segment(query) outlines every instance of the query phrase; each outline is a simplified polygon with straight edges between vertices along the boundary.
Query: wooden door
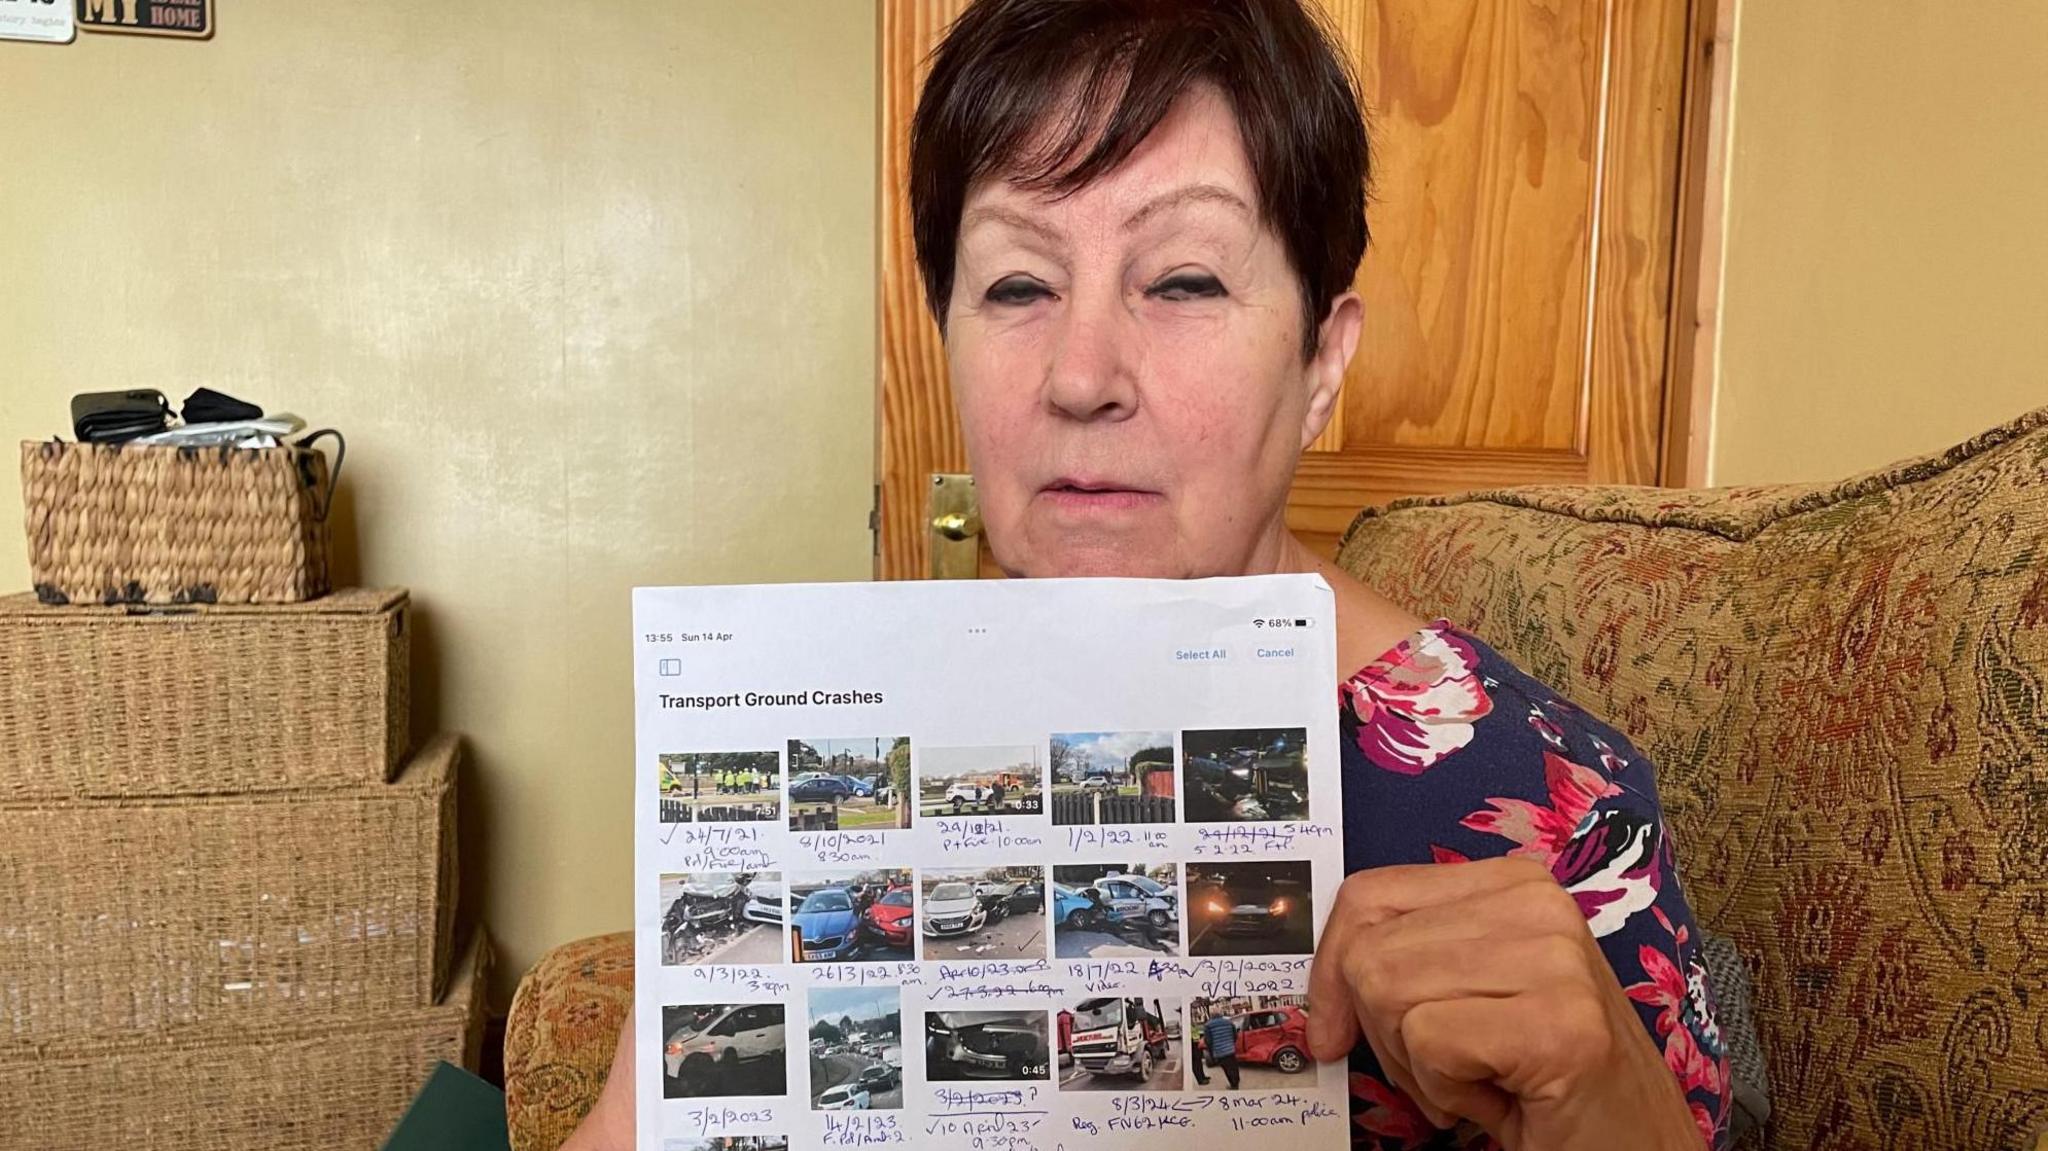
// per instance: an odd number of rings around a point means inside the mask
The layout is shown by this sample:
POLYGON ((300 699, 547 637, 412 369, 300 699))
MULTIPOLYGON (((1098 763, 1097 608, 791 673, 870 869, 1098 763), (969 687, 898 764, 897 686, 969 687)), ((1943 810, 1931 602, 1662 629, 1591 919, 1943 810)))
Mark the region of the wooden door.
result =
MULTIPOLYGON (((1680 144, 1688 75, 1711 3, 1700 0, 1320 0, 1360 77, 1372 130, 1375 173, 1368 209, 1374 239, 1356 282, 1365 302, 1364 335, 1331 426, 1304 457, 1288 505, 1289 526, 1326 554, 1361 507, 1398 497, 1517 483, 1659 483, 1671 371, 1689 358, 1675 316, 1674 272, 1680 257, 1680 144)), ((883 0, 880 7, 882 276, 878 576, 915 579, 927 571, 925 498, 934 474, 966 470, 938 334, 921 301, 905 195, 910 121, 926 55, 967 0, 883 0)))

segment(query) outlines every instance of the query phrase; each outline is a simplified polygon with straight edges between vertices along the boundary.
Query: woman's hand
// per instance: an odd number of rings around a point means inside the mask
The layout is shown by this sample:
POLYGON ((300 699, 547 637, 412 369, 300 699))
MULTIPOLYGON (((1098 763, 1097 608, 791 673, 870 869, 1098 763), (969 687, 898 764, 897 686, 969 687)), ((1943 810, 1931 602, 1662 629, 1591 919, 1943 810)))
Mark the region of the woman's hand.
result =
POLYGON ((1538 862, 1520 857, 1451 864, 1386 867, 1353 874, 1343 883, 1314 961, 1310 987, 1310 1045, 1318 1060, 1345 1059, 1363 1034, 1389 1077, 1441 1128, 1469 1118, 1511 1151, 1587 1151, 1616 1147, 1700 1150, 1701 1137, 1680 1089, 1588 929, 1577 903, 1538 862))
POLYGON ((611 1066, 598 1098, 587 1115, 559 1151, 634 1151, 636 1118, 635 1097, 635 1078, 632 1064, 634 1040, 633 1014, 630 1009, 622 1021, 611 1066))

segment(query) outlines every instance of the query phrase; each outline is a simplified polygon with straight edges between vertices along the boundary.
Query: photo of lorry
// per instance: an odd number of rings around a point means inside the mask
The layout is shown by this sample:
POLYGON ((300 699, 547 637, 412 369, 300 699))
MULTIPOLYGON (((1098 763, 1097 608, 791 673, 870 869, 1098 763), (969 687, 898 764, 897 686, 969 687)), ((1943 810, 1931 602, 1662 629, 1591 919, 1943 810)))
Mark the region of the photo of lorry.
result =
MULTIPOLYGON (((1087 1074, 1076 1079, 1133 1081, 1140 1089, 1151 1085, 1157 1071, 1170 1060, 1173 1042, 1167 1022, 1167 1008, 1163 1001, 1114 997, 1082 999, 1063 1015, 1059 1032, 1061 1062, 1087 1074)), ((1133 1083, 1125 1082, 1120 1089, 1131 1089, 1133 1083)), ((1063 1087, 1084 1085, 1063 1082, 1063 1087)))

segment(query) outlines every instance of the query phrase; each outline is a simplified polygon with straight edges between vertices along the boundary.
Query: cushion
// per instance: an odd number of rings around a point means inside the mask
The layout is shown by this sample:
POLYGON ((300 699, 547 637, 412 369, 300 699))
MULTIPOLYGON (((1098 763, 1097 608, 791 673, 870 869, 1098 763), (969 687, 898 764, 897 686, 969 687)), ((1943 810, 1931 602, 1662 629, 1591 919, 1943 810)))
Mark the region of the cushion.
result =
POLYGON ((1338 561, 1411 612, 1449 617, 1630 736, 1656 762, 1691 901, 1703 926, 1735 938, 1748 965, 1773 1096, 1765 1145, 1776 1148, 2023 1146, 2048 1120, 2048 408, 1950 450, 1833 484, 1686 491, 1611 487, 1531 488, 1422 499, 1362 513, 1344 537, 1338 561))

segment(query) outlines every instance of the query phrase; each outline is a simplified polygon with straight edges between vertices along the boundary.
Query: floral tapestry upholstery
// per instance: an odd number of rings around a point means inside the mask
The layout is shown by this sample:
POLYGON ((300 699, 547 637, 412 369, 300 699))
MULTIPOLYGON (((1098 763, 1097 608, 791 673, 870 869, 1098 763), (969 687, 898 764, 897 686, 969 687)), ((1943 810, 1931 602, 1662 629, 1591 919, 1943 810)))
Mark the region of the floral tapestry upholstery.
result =
POLYGON ((1623 731, 1655 761, 1689 896, 1702 925, 1735 938, 1750 972, 1774 1107, 1764 1145, 1781 1151, 1862 1148, 1971 1151, 2028 1145, 2048 1120, 2048 408, 1945 452, 1832 485, 1685 491, 1631 488, 1530 488, 1408 501, 1362 514, 1346 535, 1339 562, 1419 616, 1446 616, 1623 731))
POLYGON ((595 1100, 609 1069, 619 1029, 632 1007, 633 954, 631 933, 617 933, 580 940, 552 949, 522 978, 508 1018, 504 1055, 507 1116, 513 1151, 551 1151, 565 1141, 595 1100))

